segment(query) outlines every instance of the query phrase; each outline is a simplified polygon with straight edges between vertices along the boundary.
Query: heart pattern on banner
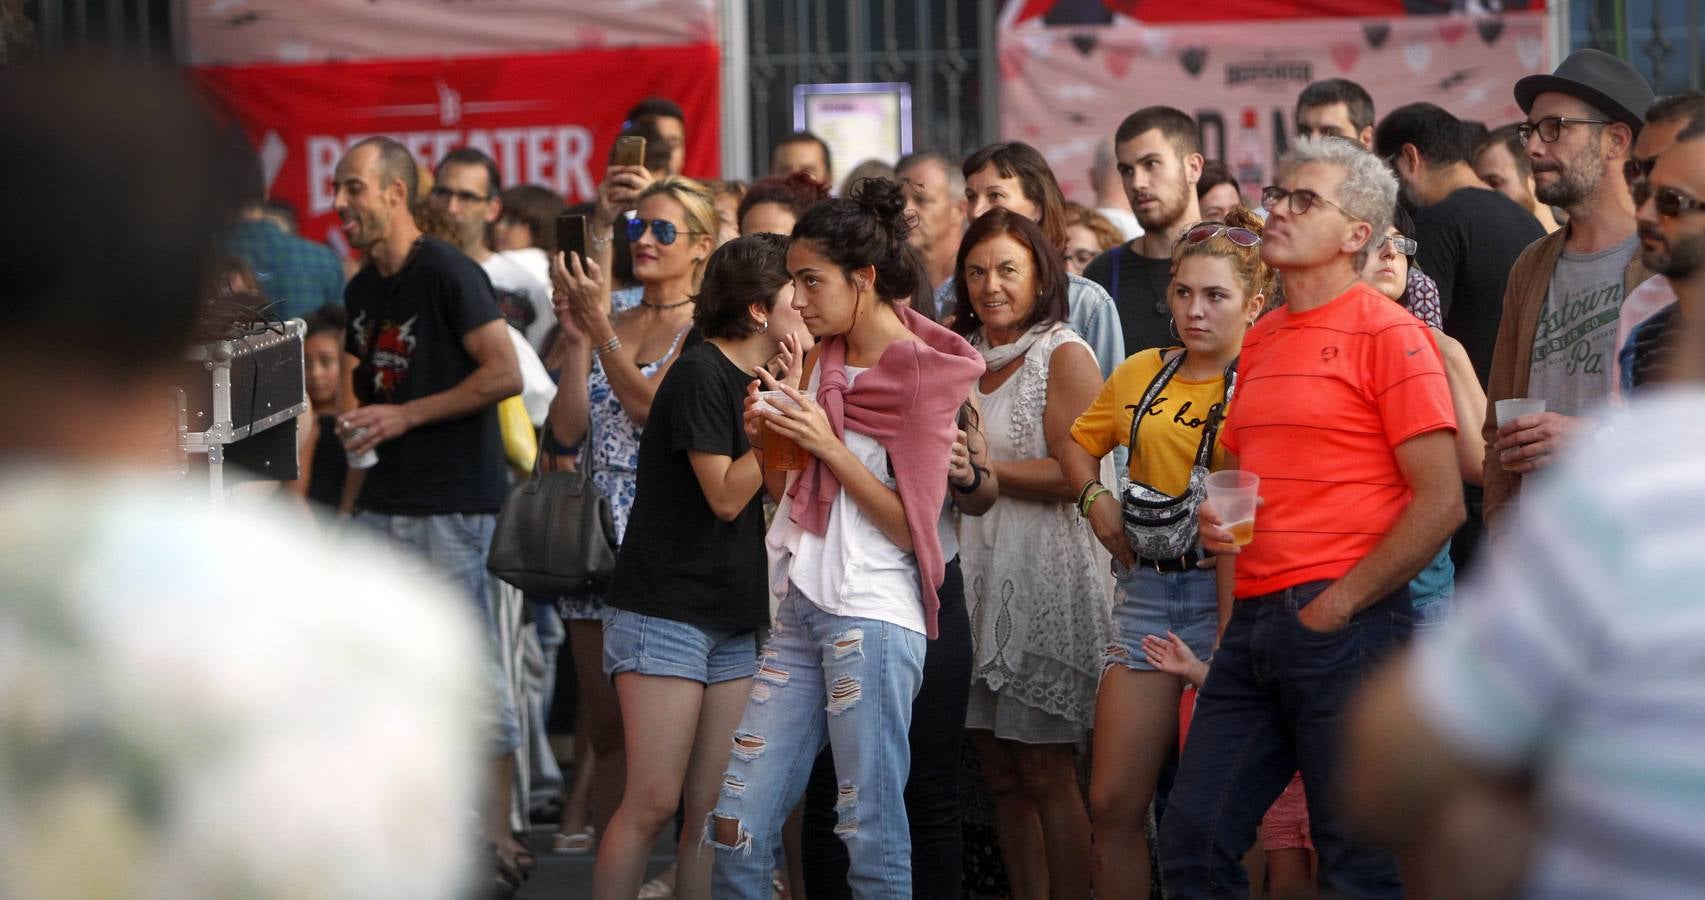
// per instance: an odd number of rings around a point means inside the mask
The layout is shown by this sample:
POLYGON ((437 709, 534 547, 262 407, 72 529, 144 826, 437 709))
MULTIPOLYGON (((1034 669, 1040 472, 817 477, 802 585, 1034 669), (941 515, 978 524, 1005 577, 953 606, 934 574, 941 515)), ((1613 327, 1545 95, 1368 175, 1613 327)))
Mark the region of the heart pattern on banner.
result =
POLYGON ((1114 78, 1123 80, 1130 70, 1136 54, 1131 48, 1119 46, 1105 46, 1102 52, 1104 65, 1106 69, 1114 78))
POLYGON ((1404 59, 1407 67, 1414 75, 1420 75, 1429 67, 1432 57, 1432 50, 1430 44, 1416 42, 1407 44, 1404 48, 1404 59))
POLYGON ((1363 35, 1369 46, 1375 49, 1380 49, 1389 38, 1391 30, 1389 25, 1384 23, 1371 23, 1363 26, 1363 35))
POLYGON ((1439 34, 1444 43, 1448 46, 1453 46, 1461 40, 1467 31, 1467 24, 1457 18, 1453 17, 1440 24, 1439 34))
POLYGON ((1180 57, 1181 63, 1185 69, 1192 78, 1198 78, 1205 67, 1208 56, 1208 50, 1204 47, 1197 46, 1184 49, 1180 57))
POLYGON ((1505 27, 1503 22, 1497 19, 1486 19, 1479 22, 1476 27, 1481 39, 1489 46, 1494 44, 1502 33, 1505 27))
POLYGON ((1093 53, 1098 44, 1098 39, 1095 35, 1079 33, 1071 35, 1068 40, 1082 57, 1087 58, 1093 53))
POLYGON ((1330 51, 1331 57, 1339 72, 1347 74, 1353 70, 1360 54, 1360 49, 1354 45, 1346 42, 1331 44, 1330 51))

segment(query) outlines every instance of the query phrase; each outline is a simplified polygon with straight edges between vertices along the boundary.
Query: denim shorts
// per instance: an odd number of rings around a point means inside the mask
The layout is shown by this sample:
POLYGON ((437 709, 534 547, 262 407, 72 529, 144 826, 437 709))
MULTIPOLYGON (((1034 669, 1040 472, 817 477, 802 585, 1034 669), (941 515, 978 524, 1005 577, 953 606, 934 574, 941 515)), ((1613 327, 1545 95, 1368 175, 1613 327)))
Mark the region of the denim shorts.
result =
POLYGON ((1104 665, 1120 665, 1134 670, 1154 671, 1142 649, 1142 639, 1149 635, 1164 637, 1168 631, 1177 634, 1201 661, 1209 658, 1218 628, 1217 583, 1214 568, 1165 573, 1142 567, 1123 571, 1115 561, 1116 603, 1112 612, 1113 634, 1104 655, 1104 665))
POLYGON ((628 672, 656 676, 674 677, 710 684, 752 677, 757 668, 756 630, 730 631, 704 628, 678 621, 610 607, 606 610, 603 629, 604 673, 609 677, 628 672))

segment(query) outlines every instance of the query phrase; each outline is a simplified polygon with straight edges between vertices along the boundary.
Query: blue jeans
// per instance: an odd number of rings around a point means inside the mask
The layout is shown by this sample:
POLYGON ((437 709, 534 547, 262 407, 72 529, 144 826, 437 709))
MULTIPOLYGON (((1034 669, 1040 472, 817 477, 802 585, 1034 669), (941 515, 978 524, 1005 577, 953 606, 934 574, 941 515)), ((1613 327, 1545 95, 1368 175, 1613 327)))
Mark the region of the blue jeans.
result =
POLYGON ((608 606, 605 616, 603 671, 608 678, 628 672, 651 676, 680 678, 708 685, 751 677, 756 667, 756 633, 752 630, 733 631, 703 628, 683 622, 608 606))
POLYGON ((497 516, 489 514, 453 514, 430 516, 396 516, 359 511, 353 521, 379 535, 389 544, 426 561, 440 577, 445 577, 470 601, 486 626, 487 676, 493 696, 492 755, 500 758, 516 751, 521 745, 519 716, 513 689, 498 658, 495 617, 497 583, 485 567, 497 516))
POLYGON ((833 748, 837 781, 835 833, 846 843, 850 859, 848 881, 858 898, 911 898, 911 849, 904 795, 910 764, 908 735, 914 699, 921 685, 926 646, 925 635, 887 622, 831 615, 793 588, 778 609, 775 628, 764 651, 744 716, 736 732, 720 800, 706 827, 706 838, 717 851, 711 893, 720 900, 770 900, 772 869, 783 823, 804 791, 815 758, 826 742, 833 748))
POLYGON ((1359 612, 1343 630, 1322 634, 1305 629, 1296 614, 1330 584, 1322 580, 1260 597, 1238 600, 1198 700, 1160 834, 1160 857, 1166 894, 1175 900, 1249 896, 1242 858, 1255 839, 1258 822, 1300 768, 1306 788, 1312 838, 1319 855, 1319 880, 1325 894, 1355 898, 1402 898, 1397 863, 1390 851, 1353 840, 1336 812, 1335 798, 1341 710, 1367 674, 1410 637, 1413 611, 1406 586, 1359 612))
POLYGON ((1112 611, 1113 632, 1104 653, 1104 666, 1119 665, 1138 671, 1154 671, 1142 649, 1142 638, 1151 635, 1164 638, 1168 631, 1178 635, 1200 660, 1209 659, 1218 628, 1218 592, 1214 569, 1198 569, 1182 572, 1159 572, 1151 568, 1123 569, 1116 560, 1113 564, 1116 603, 1112 611))

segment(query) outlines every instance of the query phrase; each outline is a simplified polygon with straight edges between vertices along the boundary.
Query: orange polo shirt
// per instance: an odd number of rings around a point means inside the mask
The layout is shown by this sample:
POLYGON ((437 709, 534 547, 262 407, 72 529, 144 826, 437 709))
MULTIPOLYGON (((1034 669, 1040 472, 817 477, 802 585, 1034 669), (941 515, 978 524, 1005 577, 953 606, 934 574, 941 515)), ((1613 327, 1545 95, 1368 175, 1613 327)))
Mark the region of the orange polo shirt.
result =
POLYGON ((1393 450, 1411 437, 1437 430, 1455 431, 1455 417, 1442 361, 1425 325, 1394 302, 1360 282, 1326 305, 1300 314, 1282 307, 1259 320, 1247 333, 1240 357, 1238 387, 1221 435, 1222 445, 1239 456, 1239 467, 1257 473, 1265 503, 1257 513, 1254 539, 1236 559, 1236 595, 1240 598, 1259 596, 1311 581, 1339 579, 1375 547, 1412 497, 1393 450))

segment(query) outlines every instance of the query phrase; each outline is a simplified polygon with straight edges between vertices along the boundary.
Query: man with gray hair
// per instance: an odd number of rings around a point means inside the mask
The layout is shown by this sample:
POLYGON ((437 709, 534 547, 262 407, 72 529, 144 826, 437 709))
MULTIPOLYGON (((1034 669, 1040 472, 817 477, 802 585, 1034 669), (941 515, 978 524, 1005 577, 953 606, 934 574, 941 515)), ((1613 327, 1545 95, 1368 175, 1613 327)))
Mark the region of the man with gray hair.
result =
POLYGON ((915 217, 916 225, 909 234, 908 240, 922 257, 932 288, 948 287, 945 307, 940 293, 936 297, 936 310, 951 309, 951 284, 961 240, 967 223, 967 208, 964 193, 964 179, 959 164, 936 152, 920 151, 901 157, 895 168, 895 175, 905 191, 908 213, 915 217))
POLYGON ((1222 575, 1236 574, 1233 609, 1198 700, 1178 775, 1161 827, 1163 882, 1172 897, 1238 896, 1248 892, 1240 862, 1268 808, 1300 769, 1323 891, 1357 898, 1402 897, 1398 866, 1390 851, 1353 840, 1336 811, 1337 733, 1344 703, 1374 664, 1408 641, 1412 625, 1408 583, 1431 559, 1465 516, 1454 445, 1455 417, 1443 365, 1426 326, 1358 279, 1364 259, 1391 220, 1397 192, 1396 180, 1380 160, 1349 140, 1301 138, 1282 162, 1279 183, 1265 189, 1261 257, 1283 275, 1287 304, 1256 322, 1243 340, 1238 388, 1220 437, 1228 467, 1256 474, 1265 506, 1252 520, 1225 521, 1209 502, 1200 513, 1203 546, 1219 556, 1222 575), (1230 530, 1241 523, 1254 534, 1239 547, 1230 530))

